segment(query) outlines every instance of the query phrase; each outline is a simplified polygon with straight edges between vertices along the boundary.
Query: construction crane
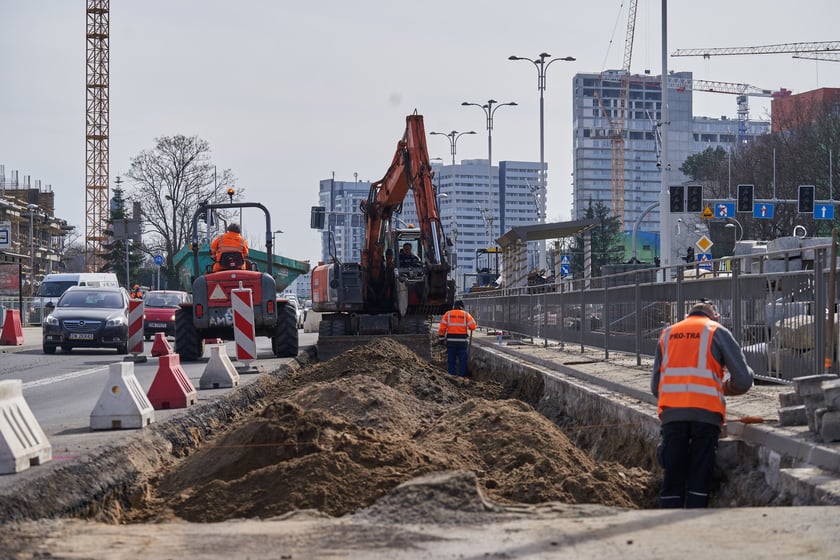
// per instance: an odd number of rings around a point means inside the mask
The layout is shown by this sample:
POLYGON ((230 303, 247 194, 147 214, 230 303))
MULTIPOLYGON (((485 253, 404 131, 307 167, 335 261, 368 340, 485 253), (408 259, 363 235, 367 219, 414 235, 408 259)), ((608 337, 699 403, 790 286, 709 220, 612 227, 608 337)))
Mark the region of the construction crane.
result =
POLYGON ((109 189, 109 0, 87 0, 86 15, 86 159, 85 266, 87 271, 98 271, 102 265, 103 246, 107 240, 109 189))
POLYGON ((840 51, 840 42, 830 41, 832 42, 808 42, 779 44, 759 46, 743 47, 707 48, 689 49, 678 49, 670 56, 700 56, 707 58, 712 56, 729 55, 777 54, 792 53, 796 55, 800 55, 808 53, 827 53, 840 51))
POLYGON ((840 53, 830 52, 820 53, 815 52, 811 53, 796 54, 792 58, 813 60, 835 62, 840 62, 840 53))
POLYGON ((784 88, 774 92, 770 90, 758 88, 748 84, 701 80, 692 79, 669 76, 668 81, 668 88, 680 91, 699 91, 730 94, 737 95, 737 111, 739 127, 738 132, 739 141, 745 141, 749 131, 749 110, 748 97, 769 97, 776 98, 790 95, 790 91, 784 88))
POLYGON ((612 155, 612 208, 615 217, 622 223, 624 215, 624 141, 627 103, 630 81, 630 67, 632 56, 636 15, 638 0, 631 0, 629 5, 623 64, 620 76, 620 86, 617 111, 611 113, 605 109, 601 95, 596 90, 595 94, 602 112, 608 123, 608 135, 611 141, 612 155))

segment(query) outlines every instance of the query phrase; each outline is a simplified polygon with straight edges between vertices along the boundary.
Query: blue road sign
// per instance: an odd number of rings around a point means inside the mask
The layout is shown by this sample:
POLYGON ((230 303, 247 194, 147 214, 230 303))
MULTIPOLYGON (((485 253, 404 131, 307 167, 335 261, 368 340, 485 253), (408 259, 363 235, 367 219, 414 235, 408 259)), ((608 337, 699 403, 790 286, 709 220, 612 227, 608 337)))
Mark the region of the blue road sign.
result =
POLYGON ((164 262, 163 256, 159 255, 155 255, 154 258, 154 264, 157 266, 162 266, 164 262))
POLYGON ((753 206, 753 217, 759 219, 772 219, 774 216, 774 203, 762 202, 755 202, 753 206))
POLYGON ((711 253, 700 253, 695 256, 697 260, 700 264, 700 268, 704 269, 711 270, 712 266, 711 263, 712 257, 711 253))
POLYGON ((714 213, 715 217, 720 218, 735 217, 735 203, 714 203, 714 213))
POLYGON ((560 256, 560 272, 561 276, 567 276, 570 272, 570 255, 565 254, 560 256))
POLYGON ((834 220, 834 204, 816 203, 814 206, 813 220, 834 220))

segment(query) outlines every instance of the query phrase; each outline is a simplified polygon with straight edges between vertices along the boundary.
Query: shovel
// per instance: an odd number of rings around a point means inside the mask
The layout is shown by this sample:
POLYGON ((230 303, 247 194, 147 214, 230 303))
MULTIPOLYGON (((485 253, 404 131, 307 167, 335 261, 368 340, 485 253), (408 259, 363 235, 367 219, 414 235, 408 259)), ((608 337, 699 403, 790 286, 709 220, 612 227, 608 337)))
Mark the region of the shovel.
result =
POLYGON ((473 330, 470 330, 468 345, 468 348, 466 364, 466 377, 471 379, 472 375, 470 363, 471 347, 473 330))

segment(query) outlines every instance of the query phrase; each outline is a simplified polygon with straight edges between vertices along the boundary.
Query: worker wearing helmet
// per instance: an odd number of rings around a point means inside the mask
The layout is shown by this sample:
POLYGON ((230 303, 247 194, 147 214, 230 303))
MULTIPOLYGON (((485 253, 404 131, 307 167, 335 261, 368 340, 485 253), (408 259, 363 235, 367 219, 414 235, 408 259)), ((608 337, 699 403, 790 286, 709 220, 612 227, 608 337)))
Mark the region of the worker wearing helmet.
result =
POLYGON ((457 299, 453 305, 453 309, 445 313, 440 321, 438 337, 441 342, 445 342, 447 348, 448 366, 448 372, 453 375, 457 375, 461 377, 467 377, 467 370, 468 350, 471 333, 476 327, 476 320, 465 310, 463 301, 457 299))
POLYGON ((686 318, 664 329, 655 352, 650 391, 658 398, 658 413, 661 423, 661 441, 656 457, 664 472, 659 503, 662 508, 707 508, 719 436, 726 416, 725 396, 745 394, 753 384, 753 371, 747 363, 742 350, 730 331, 719 323, 720 315, 711 303, 704 301, 691 307, 686 318))
POLYGON ((130 293, 130 297, 133 299, 142 299, 143 295, 139 285, 135 284, 133 287, 132 291, 130 293))
POLYGON ((245 269, 245 261, 248 255, 248 244, 242 236, 239 224, 232 223, 227 226, 225 233, 215 238, 211 244, 210 249, 210 255, 214 262, 213 268, 213 272, 234 268, 245 269), (236 262, 225 256, 226 253, 231 254, 241 254, 241 263, 236 262))

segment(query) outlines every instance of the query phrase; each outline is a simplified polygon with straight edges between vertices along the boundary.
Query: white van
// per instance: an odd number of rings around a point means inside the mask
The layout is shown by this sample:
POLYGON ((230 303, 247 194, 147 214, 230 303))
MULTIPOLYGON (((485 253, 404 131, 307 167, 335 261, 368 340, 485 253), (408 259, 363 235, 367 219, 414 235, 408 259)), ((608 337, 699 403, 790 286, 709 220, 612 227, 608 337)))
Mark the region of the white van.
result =
POLYGON ((48 315, 48 311, 42 311, 47 307, 54 307, 61 295, 71 286, 107 287, 118 287, 119 283, 116 274, 112 273, 60 273, 46 275, 40 285, 34 297, 32 311, 34 316, 41 317, 48 315))

